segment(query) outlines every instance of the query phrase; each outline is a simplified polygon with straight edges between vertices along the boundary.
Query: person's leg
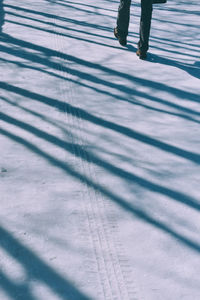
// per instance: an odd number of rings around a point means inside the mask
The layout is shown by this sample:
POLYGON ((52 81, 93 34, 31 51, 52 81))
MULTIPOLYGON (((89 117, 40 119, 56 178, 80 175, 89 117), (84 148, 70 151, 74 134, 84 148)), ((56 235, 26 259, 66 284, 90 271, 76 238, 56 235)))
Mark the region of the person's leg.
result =
POLYGON ((138 48, 142 53, 146 53, 148 51, 149 45, 149 40, 151 23, 152 13, 153 8, 152 1, 153 0, 141 0, 141 10, 140 29, 140 39, 138 44, 138 48))
POLYGON ((118 11, 117 24, 117 32, 119 36, 127 38, 125 37, 128 35, 128 31, 130 16, 130 10, 131 0, 120 0, 120 3, 118 11))

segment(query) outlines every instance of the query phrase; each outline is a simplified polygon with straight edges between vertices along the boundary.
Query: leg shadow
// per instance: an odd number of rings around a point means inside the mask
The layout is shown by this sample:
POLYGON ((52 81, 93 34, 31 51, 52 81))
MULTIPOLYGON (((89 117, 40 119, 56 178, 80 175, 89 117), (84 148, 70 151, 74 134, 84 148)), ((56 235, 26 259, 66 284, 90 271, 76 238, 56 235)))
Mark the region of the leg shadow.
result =
POLYGON ((184 63, 179 62, 166 58, 153 54, 149 54, 149 59, 147 60, 153 63, 157 63, 166 65, 175 67, 181 69, 189 74, 194 77, 198 79, 200 79, 200 62, 198 61, 197 61, 192 65, 191 65, 184 63))

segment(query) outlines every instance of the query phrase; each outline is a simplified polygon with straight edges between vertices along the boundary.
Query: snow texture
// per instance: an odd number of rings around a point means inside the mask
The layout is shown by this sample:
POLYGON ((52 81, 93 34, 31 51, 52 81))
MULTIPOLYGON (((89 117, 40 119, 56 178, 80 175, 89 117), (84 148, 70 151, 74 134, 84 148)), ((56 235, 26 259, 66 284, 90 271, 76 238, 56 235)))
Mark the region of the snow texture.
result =
POLYGON ((133 1, 131 8, 131 19, 127 47, 121 47, 113 35, 119 0, 42 0, 28 1, 0 0, 0 192, 0 300, 194 300, 200 300, 200 183, 200 32, 200 17, 198 0, 168 0, 168 4, 154 5, 148 60, 142 61, 135 55, 138 38, 140 11, 140 1, 133 1))

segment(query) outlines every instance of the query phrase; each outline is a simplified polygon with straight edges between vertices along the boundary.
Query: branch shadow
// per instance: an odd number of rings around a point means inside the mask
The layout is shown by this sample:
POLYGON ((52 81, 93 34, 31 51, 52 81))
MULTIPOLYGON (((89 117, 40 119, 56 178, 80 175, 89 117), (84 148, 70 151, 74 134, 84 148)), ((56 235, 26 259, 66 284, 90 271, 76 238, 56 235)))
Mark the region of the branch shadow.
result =
MULTIPOLYGON (((89 42, 91 44, 95 44, 100 46, 104 46, 115 49, 120 49, 120 47, 118 46, 111 45, 103 43, 89 39, 88 39, 81 37, 75 36, 72 34, 68 34, 60 32, 56 32, 57 35, 61 36, 66 37, 77 40, 84 42, 89 42)), ((23 24, 19 22, 10 20, 7 20, 7 23, 9 23, 13 24, 18 25, 29 28, 46 32, 47 33, 55 34, 55 31, 48 29, 46 29, 32 25, 27 24, 23 24)))
POLYGON ((117 204, 122 208, 127 211, 132 213, 136 217, 140 219, 146 223, 160 230, 174 238, 182 244, 187 247, 196 252, 200 253, 200 245, 171 228, 163 222, 159 221, 152 217, 147 213, 136 207, 132 204, 130 204, 124 199, 115 194, 104 187, 93 181, 89 178, 72 169, 67 163, 53 157, 26 140, 4 129, 0 129, 0 133, 10 139, 22 145, 26 148, 42 157, 54 166, 60 168, 68 174, 77 179, 81 182, 87 185, 94 190, 101 193, 101 194, 117 204))
MULTIPOLYGON (((86 161, 90 161, 117 176, 138 184, 148 190, 165 195, 178 202, 196 210, 200 211, 200 205, 197 200, 192 198, 188 195, 158 185, 153 183, 102 160, 88 151, 83 150, 77 145, 68 143, 52 135, 40 130, 33 126, 2 113, 1 112, 0 116, 3 121, 24 129, 42 139, 58 146, 73 154, 75 150, 76 156, 86 161)), ((89 298, 77 289, 66 279, 62 277, 31 251, 14 238, 6 229, 0 228, 1 247, 24 266, 30 278, 44 283, 63 299, 78 300, 89 300, 89 298)), ((32 99, 60 109, 62 111, 92 123, 112 130, 123 135, 130 137, 139 141, 193 162, 200 165, 200 155, 168 144, 128 128, 95 116, 82 109, 77 108, 69 104, 35 93, 26 90, 6 83, 0 82, 0 88, 32 99)), ((138 209, 124 199, 74 170, 66 163, 51 156, 24 139, 14 134, 3 129, 0 129, 1 134, 18 143, 42 157, 54 166, 61 169, 67 173, 83 182, 96 191, 107 197, 128 212, 131 212, 134 216, 166 233, 184 245, 199 253, 200 251, 200 245, 188 238, 172 229, 167 225, 157 220, 141 210, 138 209)), ((8 36, 4 36, 6 42, 26 48, 38 50, 43 52, 47 58, 54 56, 86 66, 92 69, 97 69, 119 77, 125 77, 130 80, 146 86, 150 85, 161 90, 169 91, 173 93, 188 97, 195 102, 199 102, 197 94, 187 93, 173 88, 169 88, 165 85, 143 80, 99 65, 84 61, 73 56, 69 56, 62 53, 39 46, 17 39, 8 36)), ((14 55, 19 55, 57 70, 69 71, 78 77, 86 79, 90 82, 100 83, 118 90, 122 90, 126 93, 134 93, 131 89, 101 80, 93 75, 86 75, 86 73, 68 68, 61 67, 61 65, 22 50, 21 54, 15 49, 9 49, 2 46, 1 50, 14 55)), ((1 272, 0 274, 1 284, 10 296, 16 299, 16 295, 20 295, 18 300, 34 300, 34 296, 31 293, 27 282, 23 285, 18 285, 11 281, 1 272)), ((196 113, 182 108, 185 112, 196 113)), ((176 108, 181 109, 178 105, 176 108)))
POLYGON ((73 300, 92 300, 87 296, 85 295, 72 285, 68 279, 64 278, 59 274, 51 267, 40 258, 33 251, 29 249, 21 243, 10 233, 4 228, 0 225, 0 244, 1 248, 5 251, 25 269, 26 274, 27 278, 23 283, 16 283, 6 276, 3 271, 0 271, 0 279, 1 285, 8 295, 14 299, 19 300, 37 300, 34 296, 31 291, 31 281, 36 281, 46 285, 51 290, 64 300, 68 299, 73 300))
MULTIPOLYGON (((188 92, 184 91, 177 88, 167 86, 161 83, 139 78, 128 74, 113 70, 104 66, 98 64, 83 60, 79 58, 56 51, 21 40, 12 37, 8 35, 4 34, 2 38, 2 42, 8 43, 19 46, 23 49, 19 50, 14 49, 1 45, 0 50, 8 53, 14 55, 48 66, 52 69, 58 70, 62 69, 63 72, 69 72, 79 78, 92 83, 101 84, 115 89, 123 92, 130 95, 134 94, 163 104, 190 114, 199 115, 199 113, 193 110, 176 104, 172 102, 166 100, 158 99, 155 97, 144 92, 134 90, 128 87, 121 84, 116 84, 99 78, 92 74, 92 72, 88 73, 73 69, 68 66, 66 67, 64 66, 49 60, 49 58, 54 57, 58 57, 64 60, 88 67, 92 69, 97 69, 102 71, 110 75, 124 78, 130 81, 130 82, 134 82, 140 85, 154 88, 157 90, 165 91, 179 96, 181 98, 200 103, 199 102, 199 97, 196 93, 188 92), (44 53, 45 57, 41 57, 32 53, 26 52, 25 48, 38 51, 44 53)), ((130 101, 128 100, 124 99, 124 101, 130 101)), ((78 84, 82 84, 79 81, 78 84)), ((116 94, 115 97, 119 97, 116 94)))
MULTIPOLYGON (((98 37, 111 40, 114 40, 114 37, 104 35, 96 33, 94 33, 70 27, 58 24, 52 21, 44 21, 37 18, 32 18, 34 17, 27 16, 9 11, 6 11, 7 15, 10 15, 22 18, 23 19, 32 21, 46 25, 49 25, 53 27, 55 29, 53 30, 47 30, 40 27, 32 26, 31 27, 31 28, 35 28, 36 30, 40 30, 55 34, 55 33, 59 34, 59 31, 55 31, 58 30, 63 29, 67 31, 73 32, 81 34, 86 34, 89 36, 98 37)), ((78 37, 74 37, 73 34, 68 35, 66 34, 61 34, 64 36, 72 38, 78 39, 78 37)), ((92 43, 92 41, 87 39, 84 39, 84 41, 88 41, 92 43)), ((95 43, 97 44, 106 46, 106 44, 100 44, 96 42, 95 43)), ((88 24, 88 26, 89 28, 89 24, 87 23, 84 24, 88 24)), ((112 46, 115 48, 117 47, 112 46)), ((19 22, 16 23, 19 24, 19 22)), ((25 26, 24 23, 23 26, 25 26)))
POLYGON ((113 16, 103 14, 97 11, 98 9, 91 5, 86 6, 86 4, 84 7, 86 8, 81 8, 79 7, 84 5, 82 5, 80 4, 75 2, 63 1, 56 1, 55 3, 58 5, 71 9, 77 10, 77 7, 73 4, 78 4, 79 6, 78 10, 85 13, 89 15, 96 15, 105 17, 108 16, 109 18, 113 18, 114 19, 114 17, 111 17, 113 16), (93 11, 86 9, 87 8, 85 7, 95 8, 95 10, 91 10, 93 11))
MULTIPOLYGON (((55 14, 51 14, 46 12, 38 11, 22 7, 7 4, 3 6, 6 8, 9 8, 14 10, 17 11, 22 12, 22 14, 26 13, 31 14, 42 17, 49 19, 60 21, 67 23, 69 23, 81 26, 82 27, 86 27, 97 29, 104 31, 108 31, 111 29, 108 27, 97 24, 90 23, 83 21, 77 20, 72 18, 64 17, 62 15, 62 17, 55 14)), ((88 34, 88 31, 87 32, 88 34)))
MULTIPOLYGON (((84 3, 73 1, 73 2, 65 0, 60 0, 58 1, 66 3, 71 4, 73 4, 71 3, 78 5, 80 5, 86 7, 97 9, 101 9, 107 11, 111 12, 110 11, 114 12, 116 11, 109 8, 110 9, 108 9, 104 7, 96 6, 90 4, 90 5, 84 3)), ((57 1, 59 0, 54 0, 57 1)))
MULTIPOLYGON (((199 124, 200 121, 186 114, 187 113, 192 114, 195 116, 199 116, 199 113, 188 108, 184 108, 175 104, 162 100, 152 96, 140 91, 140 92, 126 88, 122 88, 126 94, 125 96, 119 95, 120 94, 115 94, 105 90, 83 82, 70 78, 66 79, 66 77, 56 73, 46 70, 46 68, 41 68, 34 66, 30 64, 26 64, 18 61, 11 60, 0 58, 0 61, 8 63, 15 64, 20 67, 27 69, 26 68, 41 72, 42 73, 70 82, 95 91, 100 94, 112 97, 116 100, 123 101, 130 103, 135 106, 140 106, 152 111, 157 111, 157 112, 174 116, 187 120, 187 121, 199 124), (154 102, 159 102, 179 110, 183 111, 184 113, 180 113, 162 109, 140 102, 128 99, 127 94, 131 93, 132 90, 132 95, 138 95, 147 99, 154 102)), ((3 52, 9 53, 17 57, 22 57, 34 61, 41 63, 41 58, 34 56, 34 60, 32 54, 28 53, 24 54, 12 49, 0 46, 0 50, 3 52)), ((61 69, 63 68, 62 65, 56 64, 52 64, 52 67, 57 70, 61 69)), ((42 64, 49 66, 50 62, 44 59, 42 64)), ((84 77, 83 72, 81 75, 82 79, 84 77)), ((3 97, 1 101, 6 101, 3 97)), ((87 75, 85 72, 85 78, 87 75)), ((120 87, 120 85, 117 86, 120 87)))
POLYGON ((4 5, 3 1, 5 0, 0 0, 0 36, 3 30, 3 26, 5 22, 5 14, 4 5))
MULTIPOLYGON (((79 116, 80 118, 103 127, 105 127, 122 134, 128 137, 130 137, 144 143, 155 147, 161 150, 171 153, 180 157, 196 163, 200 165, 200 155, 180 148, 166 143, 138 132, 125 126, 119 125, 110 121, 104 120, 99 117, 93 115, 89 113, 83 109, 74 107, 70 104, 61 102, 58 100, 47 97, 15 86, 2 82, 0 82, 0 88, 29 98, 51 106, 56 107, 60 110, 67 113, 75 116, 79 116)), ((1 115, 2 119, 4 116, 2 113, 1 115)))
MULTIPOLYGON (((189 10, 190 9, 185 10, 180 8, 168 7, 167 10, 173 12, 186 14, 190 15, 199 16, 200 14, 200 12, 199 11, 189 10)), ((181 7, 178 5, 177 3, 177 7, 181 7)), ((187 4, 188 6, 188 1, 187 4)))

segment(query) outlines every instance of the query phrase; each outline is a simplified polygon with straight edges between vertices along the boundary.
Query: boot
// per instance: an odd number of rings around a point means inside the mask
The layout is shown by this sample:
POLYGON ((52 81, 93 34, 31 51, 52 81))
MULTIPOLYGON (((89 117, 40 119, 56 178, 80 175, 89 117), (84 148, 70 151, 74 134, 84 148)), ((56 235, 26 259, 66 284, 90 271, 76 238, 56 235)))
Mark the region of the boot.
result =
POLYGON ((117 28, 114 28, 114 35, 118 40, 120 44, 120 45, 125 46, 127 45, 127 41, 126 37, 123 37, 118 34, 117 28))
POLYGON ((136 54, 140 59, 145 60, 147 57, 147 52, 145 51, 141 51, 139 48, 136 53, 136 54))

